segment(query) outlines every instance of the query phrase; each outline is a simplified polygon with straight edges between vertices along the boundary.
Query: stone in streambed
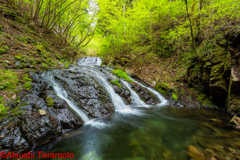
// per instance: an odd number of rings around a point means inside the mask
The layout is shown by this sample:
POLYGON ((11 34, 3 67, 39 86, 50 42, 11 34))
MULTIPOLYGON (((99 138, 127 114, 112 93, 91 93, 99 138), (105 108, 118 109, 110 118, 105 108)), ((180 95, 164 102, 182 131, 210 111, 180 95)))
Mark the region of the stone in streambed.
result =
POLYGON ((44 110, 39 110, 39 115, 44 116, 42 115, 46 115, 46 111, 44 110))
POLYGON ((195 160, 205 160, 205 155, 202 153, 195 147, 191 145, 189 146, 188 147, 188 154, 187 152, 188 156, 189 156, 195 160))
POLYGON ((230 120, 230 124, 233 125, 236 129, 240 129, 240 117, 235 116, 230 120))

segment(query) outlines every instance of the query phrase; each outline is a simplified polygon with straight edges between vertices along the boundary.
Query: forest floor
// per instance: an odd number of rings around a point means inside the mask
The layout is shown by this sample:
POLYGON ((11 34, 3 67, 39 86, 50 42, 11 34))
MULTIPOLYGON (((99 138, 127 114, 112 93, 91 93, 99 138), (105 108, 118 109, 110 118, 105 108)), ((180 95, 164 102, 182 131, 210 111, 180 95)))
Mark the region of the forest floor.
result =
POLYGON ((216 108, 216 107, 207 96, 203 93, 197 90, 187 83, 187 62, 179 61, 179 58, 176 56, 174 56, 170 58, 162 58, 156 59, 150 63, 142 65, 141 67, 135 67, 139 65, 135 62, 130 63, 125 70, 128 74, 138 77, 143 80, 152 87, 154 87, 161 93, 168 98, 176 100, 180 100, 185 106, 190 104, 196 106, 201 106, 211 108, 216 108))
POLYGON ((41 33, 41 29, 37 26, 33 25, 29 25, 28 20, 24 17, 17 11, 9 7, 5 4, 1 4, 1 6, 6 6, 3 8, 0 7, 0 105, 5 106, 7 102, 11 101, 16 99, 19 92, 30 88, 29 82, 31 81, 28 76, 28 71, 40 71, 57 68, 68 68, 68 65, 72 63, 64 56, 64 52, 57 47, 54 43, 54 34, 45 34, 41 33))

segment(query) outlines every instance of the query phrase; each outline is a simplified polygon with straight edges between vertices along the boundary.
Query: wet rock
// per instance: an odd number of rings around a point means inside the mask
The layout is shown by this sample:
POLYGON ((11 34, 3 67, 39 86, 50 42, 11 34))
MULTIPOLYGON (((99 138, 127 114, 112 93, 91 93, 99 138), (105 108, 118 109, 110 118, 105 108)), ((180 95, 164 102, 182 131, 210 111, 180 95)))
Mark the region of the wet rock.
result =
POLYGON ((113 115, 114 109, 113 105, 110 107, 111 101, 110 97, 109 96, 102 86, 99 85, 97 81, 96 81, 92 78, 88 76, 85 76, 85 74, 76 70, 76 73, 73 74, 65 70, 59 72, 59 74, 55 76, 56 81, 62 86, 64 87, 68 95, 70 95, 69 98, 71 99, 76 103, 79 108, 83 110, 90 119, 92 118, 96 118, 113 115), (110 110, 109 107, 111 108, 110 110))
POLYGON ((132 85, 132 89, 137 93, 138 93, 138 94, 143 101, 147 104, 156 104, 160 102, 156 97, 156 96, 146 89, 133 82, 130 84, 132 85))
POLYGON ((195 160, 205 160, 205 155, 202 153, 195 147, 191 145, 189 146, 188 147, 188 156, 189 156, 195 160))
POLYGON ((231 87, 231 92, 234 93, 240 93, 240 67, 239 67, 236 65, 232 67, 231 72, 232 81, 231 84, 232 82, 231 87))
POLYGON ((240 117, 235 116, 230 120, 230 124, 233 125, 236 129, 240 129, 240 117))

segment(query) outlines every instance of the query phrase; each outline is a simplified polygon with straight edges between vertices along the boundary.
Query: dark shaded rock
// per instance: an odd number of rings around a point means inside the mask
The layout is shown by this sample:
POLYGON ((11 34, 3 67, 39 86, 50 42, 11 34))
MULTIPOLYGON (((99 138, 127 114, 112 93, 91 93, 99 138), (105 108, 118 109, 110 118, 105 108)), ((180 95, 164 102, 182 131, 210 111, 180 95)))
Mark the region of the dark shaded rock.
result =
POLYGON ((153 93, 152 93, 146 89, 133 82, 130 84, 132 85, 132 89, 136 91, 142 100, 147 104, 155 104, 160 103, 160 102, 153 93))

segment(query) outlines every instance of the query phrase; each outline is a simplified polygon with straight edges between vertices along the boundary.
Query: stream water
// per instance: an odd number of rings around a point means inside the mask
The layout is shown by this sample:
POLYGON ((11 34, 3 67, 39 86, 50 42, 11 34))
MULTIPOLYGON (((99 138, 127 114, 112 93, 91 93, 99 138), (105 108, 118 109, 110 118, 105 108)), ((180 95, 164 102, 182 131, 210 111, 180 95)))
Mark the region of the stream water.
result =
POLYGON ((94 60, 83 59, 79 62, 80 66, 83 62, 82 70, 85 74, 93 77, 106 91, 109 95, 115 107, 115 114, 110 117, 99 119, 95 119, 89 120, 85 114, 79 109, 74 104, 61 86, 56 83, 50 74, 45 77, 52 83, 55 93, 67 102, 72 109, 86 122, 80 129, 66 133, 66 134, 53 144, 47 147, 44 152, 49 153, 74 153, 74 159, 79 160, 162 160, 185 160, 189 159, 187 152, 190 145, 196 147, 201 153, 210 153, 231 159, 240 158, 240 133, 227 126, 230 118, 226 113, 214 110, 190 108, 181 108, 168 105, 168 101, 156 91, 136 81, 135 83, 148 90, 158 98, 161 103, 153 105, 147 105, 131 87, 131 84, 123 80, 120 81, 130 90, 132 101, 132 105, 126 105, 123 100, 114 90, 104 74, 93 68, 84 66, 86 65, 101 64, 98 58, 94 60))

